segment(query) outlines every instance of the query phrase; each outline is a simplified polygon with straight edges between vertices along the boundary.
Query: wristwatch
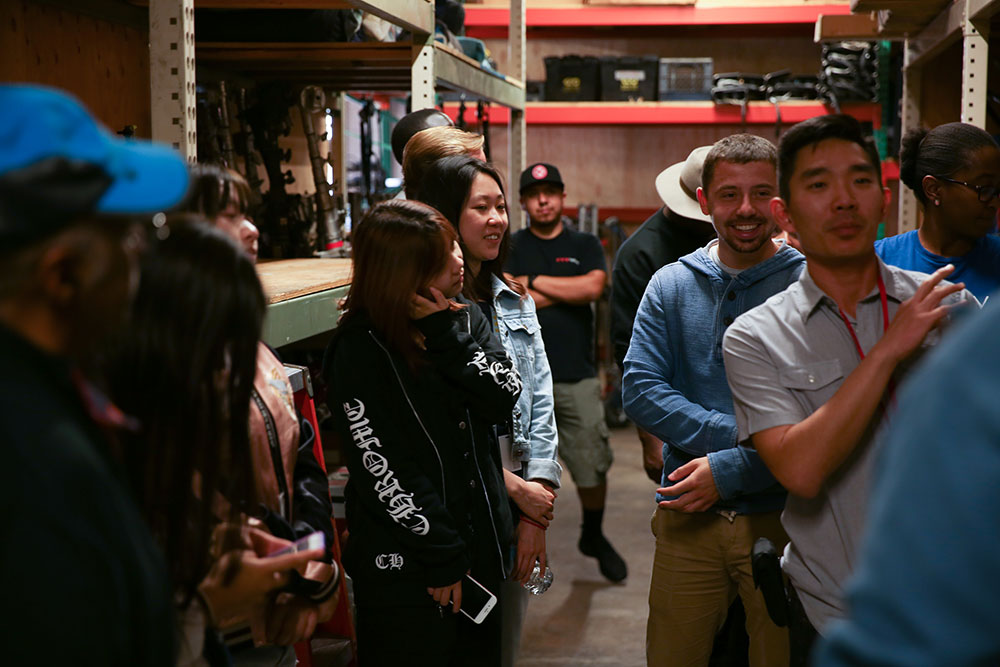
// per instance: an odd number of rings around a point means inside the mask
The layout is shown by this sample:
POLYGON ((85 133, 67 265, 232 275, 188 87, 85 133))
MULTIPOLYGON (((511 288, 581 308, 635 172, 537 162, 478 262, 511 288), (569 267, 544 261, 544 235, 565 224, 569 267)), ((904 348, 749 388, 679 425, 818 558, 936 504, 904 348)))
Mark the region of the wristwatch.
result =
POLYGON ((534 281, 537 276, 536 274, 533 274, 528 276, 528 278, 527 285, 529 289, 533 289, 533 285, 534 281))

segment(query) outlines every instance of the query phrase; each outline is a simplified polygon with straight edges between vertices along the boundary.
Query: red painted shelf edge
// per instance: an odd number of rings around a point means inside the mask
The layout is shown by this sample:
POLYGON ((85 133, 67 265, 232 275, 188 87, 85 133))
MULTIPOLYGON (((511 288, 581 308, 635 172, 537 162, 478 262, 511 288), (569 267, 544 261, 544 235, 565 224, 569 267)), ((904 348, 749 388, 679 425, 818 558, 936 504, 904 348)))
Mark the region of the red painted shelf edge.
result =
MULTIPOLYGON (((717 105, 707 102, 694 103, 636 104, 567 103, 563 105, 554 103, 528 104, 525 113, 526 123, 536 125, 697 125, 714 124, 741 125, 741 111, 738 105, 717 105)), ((831 107, 817 103, 787 103, 780 106, 782 124, 787 126, 816 116, 834 112, 831 107)), ((757 102, 748 106, 746 122, 753 125, 777 123, 777 113, 773 104, 757 102)), ((876 129, 881 125, 881 110, 878 104, 853 104, 844 106, 844 112, 862 121, 871 122, 876 129)), ((489 121, 494 124, 509 124, 510 113, 506 107, 489 107, 489 121)), ((445 104, 445 111, 453 120, 458 117, 458 104, 445 104)), ((467 108, 465 119, 470 124, 476 123, 475 106, 470 104, 467 108)))
MULTIPOLYGON (((850 15, 850 4, 831 4, 758 7, 720 7, 700 8, 693 6, 668 6, 648 7, 644 6, 557 8, 526 8, 526 27, 587 27, 719 25, 814 24, 819 15, 850 15)), ((509 27, 509 9, 500 7, 480 7, 466 4, 466 27, 509 27)))

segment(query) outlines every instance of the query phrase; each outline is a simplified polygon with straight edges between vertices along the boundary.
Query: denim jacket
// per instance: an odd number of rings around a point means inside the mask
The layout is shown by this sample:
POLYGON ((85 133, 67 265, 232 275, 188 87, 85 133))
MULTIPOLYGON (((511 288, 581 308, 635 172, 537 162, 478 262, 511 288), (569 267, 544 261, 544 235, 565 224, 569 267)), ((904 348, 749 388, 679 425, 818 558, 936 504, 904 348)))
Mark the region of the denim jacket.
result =
POLYGON ((707 251, 710 244, 660 269, 652 278, 640 303, 625 363, 622 398, 626 412, 637 425, 663 440, 663 487, 674 484, 666 477, 680 466, 698 457, 707 457, 720 500, 714 508, 742 513, 778 510, 784 505, 784 494, 754 449, 738 444, 732 397, 723 365, 722 342, 724 332, 737 316, 756 306, 797 280, 805 261, 801 254, 784 244, 775 255, 733 277, 724 272, 707 251))
POLYGON ((555 421, 551 371, 549 366, 533 299, 529 296, 522 298, 494 275, 493 280, 494 306, 497 318, 497 334, 522 379, 522 391, 513 412, 513 445, 512 458, 524 462, 524 479, 546 480, 555 487, 559 487, 562 469, 557 460, 558 439, 555 421))

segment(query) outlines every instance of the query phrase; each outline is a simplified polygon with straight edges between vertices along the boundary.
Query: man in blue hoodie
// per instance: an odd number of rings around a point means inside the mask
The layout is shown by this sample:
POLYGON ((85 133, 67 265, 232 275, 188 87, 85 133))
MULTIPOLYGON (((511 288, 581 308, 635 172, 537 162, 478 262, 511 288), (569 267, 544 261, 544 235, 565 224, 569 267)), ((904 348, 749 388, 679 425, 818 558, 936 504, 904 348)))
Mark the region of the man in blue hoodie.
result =
POLYGON ((778 545, 787 541, 779 520, 785 494, 754 450, 739 446, 731 394, 725 378, 722 353, 722 335, 736 317, 784 289, 799 277, 804 257, 786 244, 771 239, 776 229, 769 205, 776 192, 776 149, 768 140, 742 133, 718 141, 706 157, 698 197, 703 212, 712 217, 719 239, 657 271, 647 288, 638 311, 625 364, 623 390, 625 410, 635 423, 663 440, 664 473, 652 522, 656 545, 650 591, 647 630, 647 664, 708 665, 714 637, 737 593, 746 609, 751 667, 788 664, 788 633, 774 625, 752 580, 750 553, 755 539, 766 536, 778 545))

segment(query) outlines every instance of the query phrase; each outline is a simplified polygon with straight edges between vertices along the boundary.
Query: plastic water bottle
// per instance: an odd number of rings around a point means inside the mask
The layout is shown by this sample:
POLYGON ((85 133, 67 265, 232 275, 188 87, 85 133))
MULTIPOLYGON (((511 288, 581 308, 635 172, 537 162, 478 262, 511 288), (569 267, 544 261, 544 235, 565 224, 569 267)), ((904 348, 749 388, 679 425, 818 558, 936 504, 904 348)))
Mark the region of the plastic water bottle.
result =
POLYGON ((541 595, 548 590, 553 580, 553 571, 551 566, 547 566, 543 577, 541 570, 540 562, 536 561, 536 563, 529 579, 524 585, 525 589, 534 595, 541 595))

